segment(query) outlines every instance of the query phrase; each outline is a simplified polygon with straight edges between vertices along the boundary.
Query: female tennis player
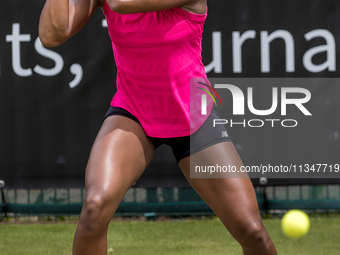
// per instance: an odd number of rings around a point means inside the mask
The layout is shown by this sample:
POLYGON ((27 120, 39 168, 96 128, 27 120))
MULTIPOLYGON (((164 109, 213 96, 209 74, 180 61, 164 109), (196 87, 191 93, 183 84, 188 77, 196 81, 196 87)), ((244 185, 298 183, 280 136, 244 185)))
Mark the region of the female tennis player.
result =
POLYGON ((47 0, 40 17, 39 36, 42 43, 47 47, 57 46, 64 42, 80 30, 99 6, 104 12, 107 22, 117 68, 117 92, 114 96, 92 149, 86 170, 85 182, 86 194, 78 226, 74 238, 73 255, 100 255, 107 254, 107 231, 109 223, 126 192, 141 175, 151 160, 156 148, 164 143, 171 146, 180 168, 192 186, 213 210, 228 230, 239 243, 245 255, 269 255, 278 254, 261 220, 254 189, 249 178, 190 178, 190 162, 202 162, 206 164, 231 165, 240 169, 242 163, 229 137, 221 137, 221 129, 212 129, 210 120, 218 117, 212 105, 208 104, 206 115, 189 120, 196 112, 190 112, 190 78, 195 77, 207 78, 201 59, 201 39, 207 11, 206 0, 47 0))

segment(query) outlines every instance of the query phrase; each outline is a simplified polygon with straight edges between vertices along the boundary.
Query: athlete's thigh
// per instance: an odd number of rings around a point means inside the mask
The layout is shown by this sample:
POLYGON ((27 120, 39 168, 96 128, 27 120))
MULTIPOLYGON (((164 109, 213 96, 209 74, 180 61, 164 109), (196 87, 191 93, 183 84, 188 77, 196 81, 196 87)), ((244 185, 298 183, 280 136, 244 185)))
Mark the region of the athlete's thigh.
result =
POLYGON ((92 148, 86 170, 85 179, 86 195, 104 195, 109 200, 116 201, 118 204, 127 191, 143 172, 151 160, 154 153, 154 146, 150 139, 146 135, 141 126, 136 122, 126 117, 114 115, 105 119, 92 148))
POLYGON ((238 170, 243 164, 232 142, 223 142, 214 145, 181 160, 179 165, 189 182, 197 192, 214 211, 235 238, 240 240, 246 228, 251 224, 257 224, 261 222, 261 217, 259 213, 257 201, 253 186, 247 174, 243 173, 235 174, 222 173, 224 178, 190 178, 190 166, 206 164, 204 165, 235 166, 238 170))

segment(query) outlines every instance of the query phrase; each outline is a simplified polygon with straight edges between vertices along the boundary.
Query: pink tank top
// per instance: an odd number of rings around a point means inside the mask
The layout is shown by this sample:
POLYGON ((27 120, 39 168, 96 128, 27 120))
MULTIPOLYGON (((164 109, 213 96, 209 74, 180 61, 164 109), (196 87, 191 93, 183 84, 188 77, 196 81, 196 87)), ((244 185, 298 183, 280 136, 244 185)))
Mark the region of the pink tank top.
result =
MULTIPOLYGON (((117 70, 117 91, 112 100, 111 105, 125 109, 137 117, 148 136, 165 138, 186 136, 192 134, 201 126, 208 116, 199 114, 200 108, 190 110, 190 99, 200 100, 202 91, 194 88, 195 84, 190 85, 190 78, 198 77, 206 78, 205 70, 201 57, 201 42, 204 22, 207 14, 196 14, 188 12, 178 7, 168 10, 144 13, 128 14, 119 14, 111 10, 105 1, 104 11, 112 44, 117 70)), ((212 104, 208 104, 207 112, 211 112, 212 104)))

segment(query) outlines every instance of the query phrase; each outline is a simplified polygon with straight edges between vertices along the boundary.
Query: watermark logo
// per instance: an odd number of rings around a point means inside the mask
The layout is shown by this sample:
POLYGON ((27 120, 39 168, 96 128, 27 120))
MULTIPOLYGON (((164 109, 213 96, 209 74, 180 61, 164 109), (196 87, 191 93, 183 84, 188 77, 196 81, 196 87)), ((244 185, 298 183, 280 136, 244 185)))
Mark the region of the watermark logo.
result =
POLYGON ((287 85, 287 83, 283 83, 278 86, 273 86, 266 81, 262 81, 258 84, 255 82, 252 87, 245 87, 245 83, 240 86, 221 82, 222 81, 217 82, 212 86, 202 82, 196 81, 197 83, 206 87, 207 88, 195 87, 197 88, 205 92, 205 93, 201 95, 201 115, 206 115, 208 106, 207 99, 207 94, 211 97, 214 102, 215 106, 217 106, 216 96, 222 105, 223 96, 227 90, 229 95, 231 94, 232 100, 229 99, 229 106, 220 107, 219 112, 223 112, 231 109, 230 105, 232 101, 232 112, 233 116, 240 115, 247 115, 252 114, 258 116, 266 116, 268 119, 258 119, 260 118, 246 120, 246 119, 240 122, 236 122, 232 120, 220 119, 214 119, 213 126, 229 123, 231 127, 234 125, 239 125, 251 127, 262 127, 267 123, 273 127, 276 123, 280 122, 282 127, 294 127, 298 125, 297 119, 288 119, 270 118, 269 116, 275 113, 277 118, 279 113, 280 113, 280 116, 287 116, 287 108, 290 108, 292 112, 295 112, 295 116, 302 113, 305 116, 312 116, 311 112, 307 109, 306 105, 311 99, 311 92, 306 88, 291 86, 281 86, 283 85, 287 85), (258 94, 255 98, 253 91, 253 87, 260 89, 264 89, 260 86, 266 86, 266 96, 258 94), (262 109, 256 108, 254 103, 265 100, 267 106, 262 109), (215 89, 221 89, 219 94, 215 89), (246 93, 242 92, 246 89, 246 93), (278 108, 280 112, 278 113, 278 108))
MULTIPOLYGON (((207 87, 209 90, 199 87, 195 87, 202 90, 207 93, 211 97, 214 102, 215 106, 217 106, 217 102, 216 102, 214 94, 215 95, 216 95, 219 100, 219 101, 222 107, 222 101, 219 95, 215 89, 211 86, 202 82, 197 82, 197 83, 207 87)), ((201 113, 202 115, 206 115, 207 113, 207 99, 206 94, 202 94, 201 99, 201 113)))
MULTIPOLYGON (((268 77, 254 78, 197 78, 191 78, 190 109, 191 125, 196 125, 198 117, 206 117, 200 133, 212 134, 216 137, 228 137, 228 132, 233 139, 235 148, 243 155, 244 159, 250 165, 243 165, 237 161, 230 161, 229 151, 221 146, 210 147, 211 149, 202 150, 190 156, 190 178, 259 178, 264 177, 268 179, 277 178, 339 178, 339 163, 338 154, 334 153, 339 147, 339 137, 336 122, 339 115, 339 78, 272 78, 268 77), (201 105, 206 107, 207 115, 201 115, 201 105), (219 102, 218 95, 205 84, 207 84, 216 90, 223 106, 219 102), (201 99, 203 93, 207 99, 207 106, 201 99), (215 97, 215 105, 211 95, 215 97), (197 89, 198 86, 206 90, 197 89), (212 114, 208 115, 211 109, 212 114)), ((197 146, 197 138, 194 135, 189 144, 193 147, 197 146)))

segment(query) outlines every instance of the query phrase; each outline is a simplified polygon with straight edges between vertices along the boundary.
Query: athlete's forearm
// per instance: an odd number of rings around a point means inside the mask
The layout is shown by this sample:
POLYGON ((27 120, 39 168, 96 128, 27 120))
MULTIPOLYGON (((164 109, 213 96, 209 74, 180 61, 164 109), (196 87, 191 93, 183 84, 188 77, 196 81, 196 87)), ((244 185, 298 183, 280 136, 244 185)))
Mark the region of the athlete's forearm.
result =
POLYGON ((79 31, 82 26, 84 26, 98 5, 96 0, 47 0, 43 9, 40 17, 39 28, 39 36, 41 41, 45 46, 50 47, 57 46, 64 42, 77 32, 79 31))
POLYGON ((43 9, 40 17, 39 28, 39 36, 43 44, 54 46, 53 44, 58 44, 67 33, 69 28, 69 0, 47 0, 43 9))

